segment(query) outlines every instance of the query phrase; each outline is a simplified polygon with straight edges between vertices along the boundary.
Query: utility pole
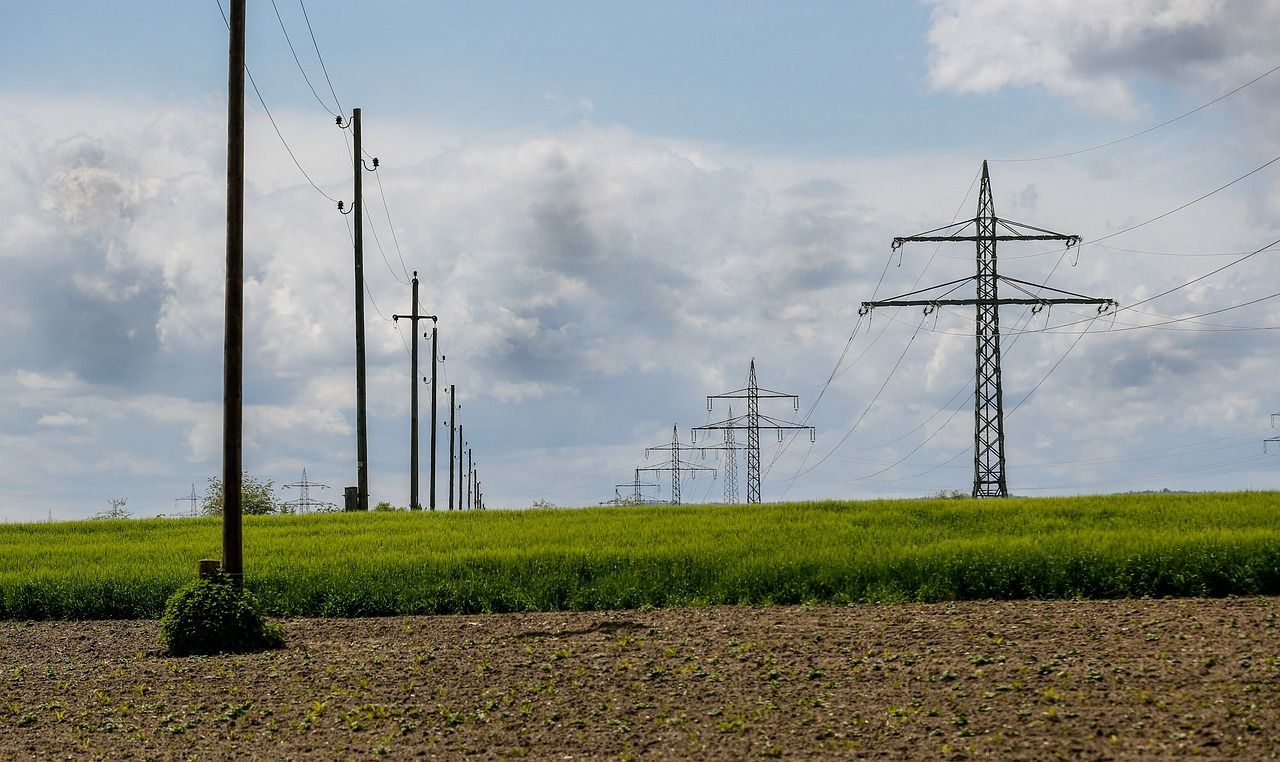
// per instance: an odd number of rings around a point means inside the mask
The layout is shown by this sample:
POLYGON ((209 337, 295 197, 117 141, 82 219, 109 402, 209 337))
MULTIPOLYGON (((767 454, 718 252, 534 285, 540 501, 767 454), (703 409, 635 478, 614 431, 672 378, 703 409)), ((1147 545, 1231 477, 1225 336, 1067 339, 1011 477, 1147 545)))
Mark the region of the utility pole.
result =
POLYGON ((465 506, 463 499, 464 489, 464 479, 463 472, 464 452, 466 448, 466 442, 463 430, 463 424, 459 423, 458 428, 457 485, 458 489, 457 502, 458 510, 464 510, 465 506))
POLYGON ((224 342, 223 478, 222 545, 221 571, 237 585, 242 584, 243 573, 242 524, 242 452, 243 362, 243 271, 244 183, 244 107, 246 0, 231 0, 229 68, 226 234, 226 276, 224 342))
POLYGON ((742 389, 707 397, 708 412, 713 409, 713 401, 717 399, 747 399, 748 412, 746 416, 733 416, 731 410, 727 419, 711 424, 695 427, 691 430, 691 437, 696 441, 697 432, 715 430, 746 430, 747 436, 748 504, 759 504, 761 500, 760 430, 776 430, 780 442, 785 431, 809 430, 811 442, 816 440, 816 430, 811 426, 778 419, 759 413, 759 399, 791 399, 795 410, 799 410, 798 396, 765 389, 758 387, 754 358, 752 358, 749 369, 748 386, 742 389))
POLYGON ((997 271, 997 241, 1060 241, 1068 248, 1079 243, 1080 236, 1058 233, 1029 225, 998 218, 995 213, 987 162, 983 161, 976 218, 943 226, 917 235, 893 238, 894 251, 907 242, 974 241, 976 249, 976 272, 974 276, 907 293, 885 300, 862 302, 861 315, 881 306, 923 306, 926 315, 943 306, 974 306, 976 313, 976 356, 974 425, 974 473, 972 497, 1008 497, 1003 420, 999 318, 999 307, 1005 305, 1031 305, 1033 314, 1055 304, 1096 305, 1100 315, 1117 304, 1114 300, 1089 297, 1000 275, 997 271), (952 299, 947 296, 969 282, 975 283, 975 298, 952 299), (1003 282, 1025 296, 1015 298, 999 298, 998 287, 1003 282), (1057 295, 1051 298, 1040 295, 1047 291, 1057 295))
POLYGON ((365 339, 363 258, 363 210, 362 187, 363 162, 361 136, 361 110, 354 107, 350 125, 352 129, 354 147, 353 152, 354 196, 352 209, 354 216, 354 272, 356 335, 357 456, 358 496, 359 510, 369 511, 368 478, 368 462, 366 404, 365 339))
POLYGON ((448 510, 452 511, 454 507, 454 462, 455 440, 457 425, 456 385, 450 384, 450 447, 448 493, 448 510))
POLYGON ((716 469, 686 462, 681 459, 680 454, 682 447, 678 437, 678 427, 674 424, 671 444, 646 448, 645 453, 647 459, 650 451, 667 451, 671 453, 670 459, 667 463, 654 467, 641 467, 636 471, 670 471, 671 487, 671 505, 681 505, 681 472, 687 472, 695 474, 699 471, 710 471, 714 474, 716 469))
MULTIPOLYGON (((734 428, 723 428, 723 435, 724 439, 722 444, 698 447, 700 456, 705 457, 707 450, 724 452, 724 500, 726 504, 736 504, 739 498, 738 487, 738 474, 736 458, 736 452, 740 449, 746 449, 736 444, 734 428)), ((729 420, 733 419, 732 406, 728 410, 729 420)))
MULTIPOLYGON (((411 409, 410 464, 410 510, 420 510, 421 506, 418 499, 419 473, 418 447, 419 443, 418 408, 418 321, 426 319, 437 320, 435 315, 419 315, 419 280, 415 269, 411 282, 412 296, 411 314, 409 316, 393 314, 393 323, 403 317, 409 319, 412 324, 411 332, 413 339, 411 350, 411 409)), ((433 438, 434 436, 434 418, 433 420, 433 438)))
POLYGON ((472 451, 469 446, 467 449, 467 475, 466 480, 467 488, 466 495, 467 501, 466 506, 467 510, 472 508, 472 481, 473 477, 472 466, 472 451))
POLYGON ((437 436, 438 432, 437 405, 438 389, 437 384, 438 348, 437 319, 432 315, 433 328, 430 335, 432 350, 432 362, 430 382, 431 388, 431 426, 430 449, 430 510, 435 511, 437 507, 436 487, 437 473, 437 436))

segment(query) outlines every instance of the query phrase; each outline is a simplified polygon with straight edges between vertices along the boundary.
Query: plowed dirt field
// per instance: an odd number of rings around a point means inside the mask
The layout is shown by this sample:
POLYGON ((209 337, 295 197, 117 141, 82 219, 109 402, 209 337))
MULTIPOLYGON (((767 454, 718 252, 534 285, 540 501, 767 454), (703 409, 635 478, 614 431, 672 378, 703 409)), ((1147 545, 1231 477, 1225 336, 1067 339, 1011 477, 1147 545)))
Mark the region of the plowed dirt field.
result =
POLYGON ((0 757, 336 759, 384 754, 392 758, 684 759, 825 758, 1274 758, 1280 755, 1280 598, 1251 599, 1006 602, 868 606, 724 607, 643 611, 287 621, 287 649, 256 655, 182 659, 163 656, 155 621, 0 622, 0 757))

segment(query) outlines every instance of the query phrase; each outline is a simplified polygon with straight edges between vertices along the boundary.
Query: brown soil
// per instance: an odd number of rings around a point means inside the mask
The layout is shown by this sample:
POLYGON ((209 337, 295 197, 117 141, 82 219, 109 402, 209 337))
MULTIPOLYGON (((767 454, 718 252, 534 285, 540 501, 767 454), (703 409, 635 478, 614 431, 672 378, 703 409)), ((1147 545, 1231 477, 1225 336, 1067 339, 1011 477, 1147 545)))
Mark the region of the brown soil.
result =
POLYGON ((245 656, 171 659, 160 653, 156 622, 0 622, 0 758, 42 757, 177 758, 340 758, 352 756, 594 759, 599 758, 713 759, 894 757, 1107 758, 1190 756, 1257 759, 1280 756, 1280 598, 1088 602, 1008 602, 842 607, 723 607, 652 611, 288 621, 286 650, 245 656))

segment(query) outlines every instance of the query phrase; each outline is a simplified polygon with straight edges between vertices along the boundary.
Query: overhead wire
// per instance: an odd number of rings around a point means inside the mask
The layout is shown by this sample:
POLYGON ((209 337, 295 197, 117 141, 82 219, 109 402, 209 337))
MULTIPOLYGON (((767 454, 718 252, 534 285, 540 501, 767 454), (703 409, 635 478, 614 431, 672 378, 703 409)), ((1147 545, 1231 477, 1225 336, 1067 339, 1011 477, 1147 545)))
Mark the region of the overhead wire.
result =
POLYGON ((1272 74, 1280 69, 1278 65, 1249 81, 1213 99, 1179 115, 1147 128, 1119 138, 1086 148, 1050 155, 1035 157, 991 159, 992 162, 1009 163, 1021 163, 1042 161, 1075 156, 1113 146, 1152 132, 1174 123, 1210 107, 1236 94, 1272 74))
POLYGON ((330 78, 313 29, 303 0, 299 0, 300 7, 319 62, 339 113, 343 112, 340 101, 330 78))
POLYGON ((312 84, 299 58, 290 36, 284 23, 277 4, 276 0, 271 0, 272 6, 293 58, 308 87, 317 101, 331 116, 339 117, 339 114, 332 109, 322 100, 312 84))
MULTIPOLYGON (((312 178, 308 172, 304 169, 279 127, 264 99, 246 62, 245 69, 246 75, 257 98, 278 137, 292 161, 311 187, 331 202, 338 203, 338 199, 325 192, 312 178)), ((225 24, 230 28, 230 24, 220 0, 215 0, 225 24)))
MULTIPOLYGON (((858 321, 855 326, 833 370, 814 401, 806 412, 801 421, 802 425, 806 424, 816 410, 818 404, 833 380, 843 374, 840 368, 852 344, 853 340, 857 333, 858 329, 862 322, 862 315, 859 315, 858 321)), ((762 479, 767 478, 773 467, 789 448, 792 443, 798 435, 798 430, 796 433, 790 434, 782 447, 778 448, 765 470, 762 479)), ((953 222, 958 219, 981 175, 981 169, 973 177, 964 197, 953 214, 953 222)), ((893 260, 894 252, 890 251, 876 285, 873 289, 871 299, 874 299, 882 285, 887 273, 889 265, 893 260)), ((888 324, 886 323, 859 356, 850 364, 849 368, 853 367, 867 354, 888 328, 888 324)), ((913 288, 921 281, 936 257, 941 247, 940 242, 935 248, 933 254, 917 276, 913 288)), ((797 471, 797 475, 805 468, 808 456, 812 453, 812 445, 802 459, 799 467, 797 471)), ((787 486, 784 490, 783 495, 785 495, 794 484, 797 477, 793 476, 789 481, 787 486)), ((899 252, 899 267, 901 264, 901 255, 899 252)), ((840 442, 847 441, 848 435, 840 442)), ((911 339, 914 340, 914 333, 911 339)), ((834 448, 831 452, 835 452, 834 448)), ((828 457, 832 454, 828 453, 828 457)))

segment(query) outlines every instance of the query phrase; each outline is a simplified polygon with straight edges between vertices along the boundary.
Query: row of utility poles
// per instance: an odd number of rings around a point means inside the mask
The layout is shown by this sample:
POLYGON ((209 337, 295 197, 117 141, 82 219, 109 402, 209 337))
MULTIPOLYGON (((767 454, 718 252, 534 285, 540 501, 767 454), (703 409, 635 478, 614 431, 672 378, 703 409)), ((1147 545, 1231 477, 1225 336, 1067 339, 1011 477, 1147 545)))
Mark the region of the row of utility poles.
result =
MULTIPOLYGON (((245 80, 246 0, 230 0, 229 18, 226 243, 226 270, 224 316, 223 482, 224 506, 222 513, 222 560, 201 561, 201 574, 219 570, 239 585, 243 575, 242 515, 243 393, 244 168, 245 162, 244 117, 245 80)), ((353 215, 356 377, 357 486, 346 488, 346 510, 369 510, 364 300, 362 172, 377 170, 378 158, 373 158, 373 167, 365 165, 361 131, 361 109, 355 108, 345 126, 341 116, 336 117, 338 127, 351 129, 353 144, 354 202, 348 211, 338 202, 339 212, 353 215)), ((416 272, 413 281, 413 331, 414 335, 411 440, 411 508, 420 509, 418 498, 417 338, 418 320, 433 320, 431 487, 430 508, 436 508, 435 472, 436 434, 436 316, 419 315, 416 272)), ((457 465, 459 481, 458 508, 463 508, 463 447, 466 455, 466 507, 484 507, 483 491, 457 417, 456 390, 451 386, 450 430, 458 429, 459 448, 455 456, 451 445, 450 489, 449 504, 453 508, 453 465, 457 465)))
POLYGON ((708 451, 724 452, 724 503, 733 504, 738 502, 737 451, 745 449, 747 460, 748 504, 761 503, 760 431, 775 430, 781 442, 786 432, 808 431, 812 442, 816 433, 814 427, 779 419, 760 412, 760 399, 790 399, 798 412, 799 408, 798 396, 761 388, 758 384, 754 357, 749 367, 747 387, 707 397, 707 410, 712 413, 716 400, 746 400, 748 413, 734 417, 731 406, 725 419, 691 429, 691 442, 687 445, 681 443, 677 426, 673 426, 671 443, 646 448, 645 455, 658 451, 671 453, 666 462, 636 468, 633 481, 615 485, 615 497, 601 504, 651 504, 663 502, 646 496, 643 490, 658 487, 656 483, 641 482, 641 472, 660 473, 669 471, 670 487, 670 504, 678 505, 682 503, 681 484, 682 475, 710 471, 715 477, 717 469, 689 462, 682 457, 682 452, 696 449, 704 459, 708 451), (720 443, 696 445, 696 436, 700 432, 720 431, 724 440, 720 443), (736 431, 746 431, 747 445, 737 445, 736 431))

